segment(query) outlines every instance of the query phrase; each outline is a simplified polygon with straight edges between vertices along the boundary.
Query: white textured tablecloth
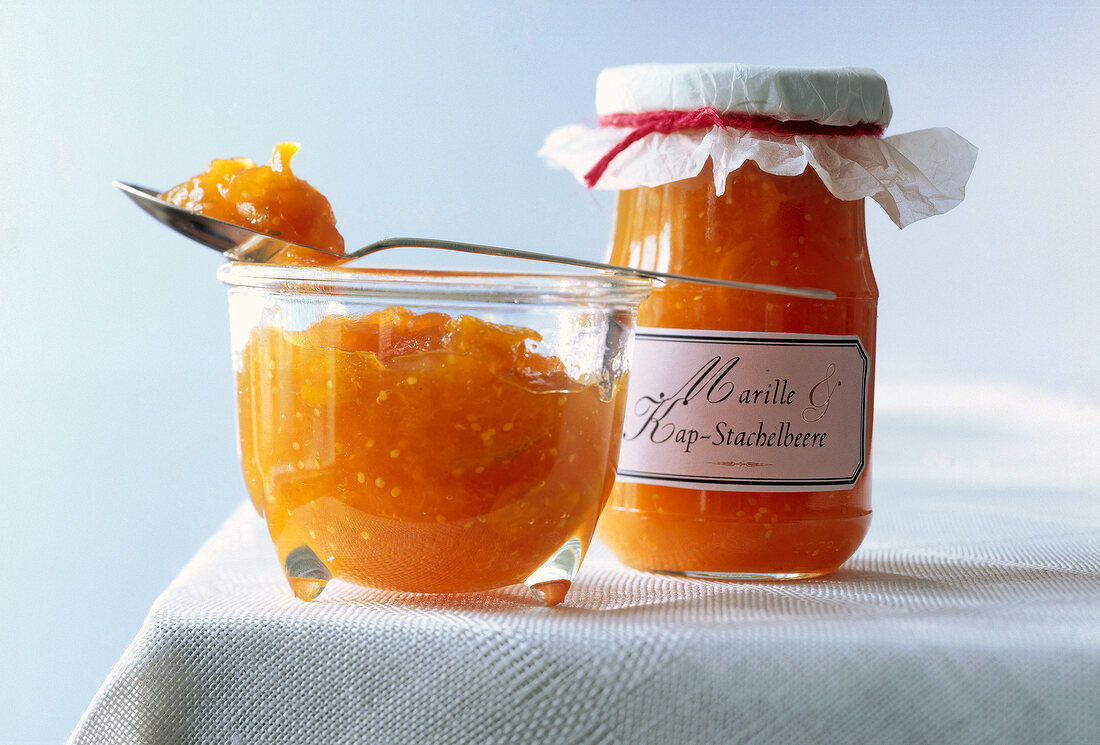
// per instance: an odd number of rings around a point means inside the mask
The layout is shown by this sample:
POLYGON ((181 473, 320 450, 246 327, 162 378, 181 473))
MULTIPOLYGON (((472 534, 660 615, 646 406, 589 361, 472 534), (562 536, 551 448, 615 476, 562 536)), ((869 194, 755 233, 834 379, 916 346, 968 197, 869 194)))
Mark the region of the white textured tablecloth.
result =
POLYGON ((1100 417, 1090 404, 1025 394, 1023 388, 978 386, 897 386, 878 395, 873 531, 854 559, 831 577, 795 583, 732 584, 644 574, 624 568, 597 544, 563 607, 538 608, 523 588, 471 596, 422 596, 369 591, 333 584, 317 602, 301 603, 289 595, 261 521, 247 505, 239 508, 156 602, 139 634, 99 691, 73 735, 72 743, 323 743, 1023 743, 1100 743, 1100 417))

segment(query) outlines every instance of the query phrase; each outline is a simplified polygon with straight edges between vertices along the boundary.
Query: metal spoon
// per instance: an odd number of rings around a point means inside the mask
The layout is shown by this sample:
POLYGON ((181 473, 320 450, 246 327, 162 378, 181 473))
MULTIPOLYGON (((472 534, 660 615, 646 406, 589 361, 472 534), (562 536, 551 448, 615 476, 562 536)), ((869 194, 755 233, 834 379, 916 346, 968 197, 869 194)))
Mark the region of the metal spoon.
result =
MULTIPOLYGON (((251 229, 183 209, 160 199, 156 191, 124 182, 112 181, 113 185, 121 190, 146 212, 172 229, 237 261, 264 263, 293 244, 251 229)), ((834 292, 814 288, 792 287, 658 272, 508 248, 435 239, 413 238, 388 238, 370 244, 350 253, 342 254, 306 246, 305 248, 338 257, 347 261, 387 249, 401 247, 442 249, 477 254, 501 256, 574 266, 663 281, 671 280, 819 299, 835 299, 834 292)))

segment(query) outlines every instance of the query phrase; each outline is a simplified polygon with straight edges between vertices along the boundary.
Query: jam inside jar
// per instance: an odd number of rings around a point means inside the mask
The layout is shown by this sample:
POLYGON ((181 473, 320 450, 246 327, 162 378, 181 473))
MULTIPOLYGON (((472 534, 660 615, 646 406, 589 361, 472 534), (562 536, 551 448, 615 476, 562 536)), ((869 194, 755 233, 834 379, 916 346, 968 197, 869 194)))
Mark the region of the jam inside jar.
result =
MULTIPOLYGON (((871 518, 870 461, 877 291, 867 250, 862 199, 844 201, 834 196, 812 168, 796 176, 771 175, 749 161, 728 175, 724 194, 717 196, 709 163, 697 177, 619 192, 611 254, 612 263, 661 271, 832 290, 835 300, 818 300, 684 283, 657 286, 639 310, 639 349, 645 328, 681 330, 686 338, 699 330, 707 341, 742 335, 756 345, 761 337, 785 340, 790 335, 821 345, 842 341, 863 352, 862 406, 855 415, 858 466, 852 479, 833 488, 821 483, 802 489, 795 483, 753 487, 751 477, 743 484, 692 485, 688 480, 620 476, 598 526, 599 537, 623 562, 636 568, 730 579, 790 579, 820 576, 836 569, 853 554, 867 532, 871 518)), ((733 356, 725 378, 710 372, 708 395, 726 390, 730 397, 706 425, 693 431, 668 429, 666 449, 695 452, 713 447, 735 471, 761 465, 763 445, 797 440, 805 453, 825 443, 797 434, 797 417, 783 412, 777 430, 760 407, 809 399, 818 393, 788 380, 788 372, 803 366, 797 354, 762 375, 754 390, 736 374, 748 363, 733 356)), ((649 411, 632 384, 627 413, 626 439, 638 415, 649 411)), ((673 343, 662 347, 661 366, 677 367, 682 356, 673 343)), ((621 464, 627 461, 631 443, 625 439, 621 464)), ((686 395, 679 403, 685 413, 693 402, 686 395)), ((649 401, 663 400, 672 393, 666 389, 649 401)), ((684 368, 683 379, 690 382, 693 368, 684 368)), ((657 434, 657 421, 647 432, 657 434)), ((643 362, 635 357, 635 373, 643 362)))
POLYGON ((242 471, 252 502, 264 519, 291 591, 302 601, 317 598, 333 579, 363 587, 416 593, 470 593, 523 584, 546 606, 561 603, 578 571, 615 478, 636 306, 650 289, 647 281, 598 275, 538 275, 398 269, 292 267, 239 262, 223 265, 218 276, 228 285, 242 471))

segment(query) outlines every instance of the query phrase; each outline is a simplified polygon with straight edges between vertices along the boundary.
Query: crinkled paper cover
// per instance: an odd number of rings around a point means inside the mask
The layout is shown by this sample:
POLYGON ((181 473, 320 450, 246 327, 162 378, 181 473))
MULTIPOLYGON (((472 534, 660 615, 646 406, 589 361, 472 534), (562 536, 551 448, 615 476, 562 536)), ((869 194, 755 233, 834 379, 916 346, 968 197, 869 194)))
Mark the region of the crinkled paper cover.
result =
MULTIPOLYGON (((847 200, 869 197, 877 201, 900 228, 928 216, 947 212, 963 200, 967 182, 976 162, 977 148, 949 128, 933 128, 890 136, 781 135, 716 126, 706 129, 647 135, 614 158, 594 188, 613 190, 655 186, 699 175, 708 159, 712 161, 716 194, 723 194, 728 175, 751 159, 765 172, 785 176, 798 175, 811 166, 835 196, 847 200)), ((821 70, 790 68, 755 68, 739 65, 687 66, 652 65, 610 69, 601 74, 596 103, 600 114, 621 113, 610 108, 644 110, 659 101, 678 110, 712 105, 727 114, 736 111, 774 116, 796 110, 795 118, 841 123, 855 112, 819 111, 822 99, 821 70), (604 79, 610 74, 617 89, 623 88, 624 70, 633 89, 626 95, 614 95, 604 79), (753 106, 734 105, 728 93, 732 84, 753 106), (658 97, 637 95, 639 87, 658 87, 658 97)), ((568 169, 581 183, 589 169, 631 132, 627 128, 569 125, 552 131, 538 154, 551 166, 568 169)), ((842 69, 844 86, 853 86, 851 73, 875 73, 842 69)), ((885 98, 879 102, 885 121, 889 120, 889 101, 885 98)))

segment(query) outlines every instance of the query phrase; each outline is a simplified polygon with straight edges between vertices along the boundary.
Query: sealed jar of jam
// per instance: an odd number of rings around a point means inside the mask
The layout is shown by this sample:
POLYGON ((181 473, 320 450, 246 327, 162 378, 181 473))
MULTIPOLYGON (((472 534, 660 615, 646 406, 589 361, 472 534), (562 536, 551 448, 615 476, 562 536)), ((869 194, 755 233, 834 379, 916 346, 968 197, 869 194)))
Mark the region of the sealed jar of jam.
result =
POLYGON ((618 190, 610 259, 615 264, 682 274, 829 290, 833 299, 815 299, 679 282, 657 286, 640 311, 617 483, 600 521, 599 536, 623 562, 636 568, 728 579, 794 579, 828 574, 852 556, 871 523, 871 456, 877 292, 864 231, 864 199, 872 196, 900 226, 949 209, 960 201, 976 152, 968 142, 945 128, 883 138, 892 111, 884 80, 871 69, 764 68, 733 64, 641 65, 604 70, 596 86, 600 128, 568 127, 553 132, 542 152, 550 162, 568 167, 590 186, 618 190))

